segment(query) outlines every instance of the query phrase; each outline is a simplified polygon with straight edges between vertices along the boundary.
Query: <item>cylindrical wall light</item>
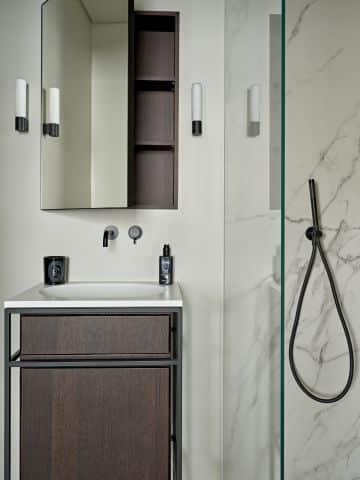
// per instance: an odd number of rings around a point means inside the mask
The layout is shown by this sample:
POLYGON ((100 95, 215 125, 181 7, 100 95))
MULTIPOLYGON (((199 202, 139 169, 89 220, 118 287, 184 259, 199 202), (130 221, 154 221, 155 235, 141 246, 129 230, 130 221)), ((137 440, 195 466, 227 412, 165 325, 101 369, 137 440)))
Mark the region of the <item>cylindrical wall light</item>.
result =
POLYGON ((260 86, 256 84, 251 86, 248 90, 248 134, 253 137, 260 135, 260 86))
POLYGON ((16 81, 16 97, 15 120, 15 130, 19 132, 28 132, 27 104, 27 84, 26 80, 18 78, 16 81))
POLYGON ((60 90, 57 88, 51 87, 53 88, 49 88, 47 99, 48 100, 47 105, 47 122, 44 126, 44 134, 54 137, 59 137, 60 131, 60 90))
POLYGON ((202 83, 194 83, 192 86, 192 132, 193 136, 202 136, 203 104, 203 100, 202 83))

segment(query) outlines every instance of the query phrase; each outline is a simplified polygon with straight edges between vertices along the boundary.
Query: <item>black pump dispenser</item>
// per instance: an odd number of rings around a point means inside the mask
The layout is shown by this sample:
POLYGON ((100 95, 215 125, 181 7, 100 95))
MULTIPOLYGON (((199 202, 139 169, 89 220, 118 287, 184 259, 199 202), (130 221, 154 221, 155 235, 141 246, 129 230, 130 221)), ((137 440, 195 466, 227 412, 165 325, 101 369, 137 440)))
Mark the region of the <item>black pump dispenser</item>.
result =
POLYGON ((163 255, 159 257, 159 284, 164 285, 171 285, 173 282, 173 258, 170 254, 170 245, 165 244, 163 248, 163 255))

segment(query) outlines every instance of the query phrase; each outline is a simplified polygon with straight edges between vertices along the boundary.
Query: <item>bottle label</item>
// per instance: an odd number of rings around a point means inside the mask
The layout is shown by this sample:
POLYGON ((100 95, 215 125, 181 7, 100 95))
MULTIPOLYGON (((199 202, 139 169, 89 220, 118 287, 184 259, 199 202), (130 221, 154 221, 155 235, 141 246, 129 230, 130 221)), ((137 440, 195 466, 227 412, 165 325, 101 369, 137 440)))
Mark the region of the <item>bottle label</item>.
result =
POLYGON ((170 269, 170 260, 168 259, 163 259, 162 262, 162 267, 163 273, 169 273, 170 269))
POLYGON ((171 257, 161 257, 160 264, 160 274, 159 276, 160 284, 166 285, 170 285, 172 282, 172 261, 171 257))

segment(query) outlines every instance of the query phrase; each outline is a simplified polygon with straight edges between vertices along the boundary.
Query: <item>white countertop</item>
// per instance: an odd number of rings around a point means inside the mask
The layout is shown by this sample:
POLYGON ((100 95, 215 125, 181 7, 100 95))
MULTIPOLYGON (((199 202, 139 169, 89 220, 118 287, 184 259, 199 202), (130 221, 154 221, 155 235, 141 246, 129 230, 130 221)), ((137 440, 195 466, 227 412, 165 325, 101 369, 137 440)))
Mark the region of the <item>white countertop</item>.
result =
POLYGON ((73 282, 65 285, 56 287, 58 294, 53 294, 54 290, 50 290, 54 287, 46 287, 41 283, 11 298, 4 301, 4 309, 47 308, 123 308, 163 307, 167 308, 183 306, 183 302, 180 287, 176 283, 170 286, 160 286, 155 282, 107 282, 89 283, 83 282, 79 283, 73 282), (76 293, 69 295, 70 299, 66 297, 66 286, 75 287, 75 293, 77 288, 86 289, 89 285, 91 289, 91 295, 86 295, 87 298, 76 297, 76 293), (96 296, 96 286, 103 290, 109 288, 113 293, 118 288, 124 288, 124 293, 121 297, 111 293, 102 298, 96 296), (137 286, 145 293, 148 286, 151 292, 136 296, 126 293, 132 289, 136 290, 137 286))

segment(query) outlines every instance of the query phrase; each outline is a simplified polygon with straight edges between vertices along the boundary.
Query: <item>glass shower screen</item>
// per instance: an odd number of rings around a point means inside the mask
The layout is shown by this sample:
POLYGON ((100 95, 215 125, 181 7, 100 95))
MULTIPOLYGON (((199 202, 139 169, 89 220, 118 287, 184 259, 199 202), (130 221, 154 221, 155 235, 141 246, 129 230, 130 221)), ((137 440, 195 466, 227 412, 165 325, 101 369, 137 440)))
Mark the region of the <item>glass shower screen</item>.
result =
POLYGON ((226 4, 225 34, 225 122, 225 300, 224 341, 224 480, 280 480, 283 474, 282 435, 282 381, 283 365, 281 361, 283 349, 281 319, 281 268, 282 246, 281 230, 282 216, 282 132, 283 18, 281 0, 263 1, 228 0, 226 4))

